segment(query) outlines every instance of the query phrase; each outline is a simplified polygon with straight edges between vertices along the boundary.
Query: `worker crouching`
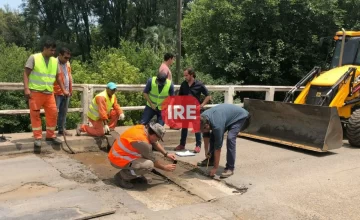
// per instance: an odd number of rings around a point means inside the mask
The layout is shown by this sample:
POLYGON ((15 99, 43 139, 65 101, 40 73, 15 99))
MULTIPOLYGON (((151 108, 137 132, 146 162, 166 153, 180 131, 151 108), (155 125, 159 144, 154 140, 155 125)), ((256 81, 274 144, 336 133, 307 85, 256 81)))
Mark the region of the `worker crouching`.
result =
POLYGON ((114 176, 115 181, 120 187, 129 189, 133 187, 133 181, 137 179, 148 180, 144 175, 152 171, 154 167, 167 171, 172 171, 176 168, 176 164, 163 164, 156 160, 152 152, 152 147, 153 147, 165 156, 175 161, 175 155, 167 153, 159 143, 159 140, 163 141, 163 137, 165 133, 165 128, 159 124, 151 123, 147 125, 137 125, 130 128, 123 133, 115 140, 112 147, 109 152, 108 157, 112 166, 121 170, 114 176))
POLYGON ((109 82, 105 90, 94 97, 90 105, 89 110, 87 114, 89 120, 92 126, 81 124, 78 125, 76 130, 77 136, 81 136, 81 132, 85 132, 91 136, 95 136, 99 137, 104 135, 115 129, 118 120, 124 120, 125 116, 120 106, 117 102, 117 99, 115 94, 117 86, 114 82, 109 82))

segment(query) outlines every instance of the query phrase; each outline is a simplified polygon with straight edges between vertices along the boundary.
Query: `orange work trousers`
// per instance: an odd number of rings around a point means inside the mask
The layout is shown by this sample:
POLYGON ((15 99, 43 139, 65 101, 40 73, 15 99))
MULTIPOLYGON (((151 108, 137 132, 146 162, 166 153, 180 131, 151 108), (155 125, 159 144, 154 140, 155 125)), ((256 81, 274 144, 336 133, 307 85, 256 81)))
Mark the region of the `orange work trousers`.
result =
MULTIPOLYGON (((95 121, 89 118, 88 118, 92 125, 92 127, 88 125, 81 125, 81 129, 80 127, 81 132, 85 132, 91 136, 98 136, 96 137, 102 136, 105 134, 104 131, 104 127, 103 120, 100 119, 95 121)), ((109 117, 110 121, 108 124, 108 125, 110 129, 114 129, 116 126, 120 115, 113 109, 111 109, 109 117)))
POLYGON ((43 106, 45 112, 46 128, 46 138, 52 138, 56 137, 55 135, 55 131, 57 120, 57 109, 55 99, 53 94, 47 94, 39 92, 31 92, 31 96, 29 100, 30 116, 33 135, 35 139, 42 139, 42 127, 40 114, 40 110, 43 106))

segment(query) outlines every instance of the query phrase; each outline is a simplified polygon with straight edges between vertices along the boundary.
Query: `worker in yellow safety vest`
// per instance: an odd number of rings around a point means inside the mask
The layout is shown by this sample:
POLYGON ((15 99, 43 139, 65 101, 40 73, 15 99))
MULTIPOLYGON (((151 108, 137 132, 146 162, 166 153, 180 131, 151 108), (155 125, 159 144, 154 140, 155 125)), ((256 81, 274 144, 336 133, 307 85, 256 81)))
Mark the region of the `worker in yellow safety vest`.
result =
POLYGON ((51 40, 47 40, 44 44, 42 52, 31 55, 26 62, 23 76, 24 90, 25 96, 29 103, 31 125, 35 141, 34 142, 35 147, 41 147, 42 141, 42 126, 40 114, 40 109, 44 107, 46 124, 46 141, 52 144, 61 144, 62 142, 60 139, 56 138, 55 132, 57 120, 57 109, 53 92, 53 86, 55 81, 57 82, 61 91, 63 92, 64 96, 69 96, 69 92, 64 88, 64 84, 60 78, 60 72, 58 66, 58 60, 54 57, 53 57, 56 51, 56 43, 51 40))
POLYGON ((124 120, 125 116, 117 101, 115 93, 117 87, 115 83, 109 82, 106 89, 94 97, 89 107, 89 110, 87 114, 89 120, 92 126, 81 124, 78 125, 76 130, 77 136, 81 136, 81 132, 85 132, 92 136, 102 136, 107 133, 108 133, 116 127, 118 120, 124 120))
POLYGON ((170 96, 174 96, 174 86, 172 82, 168 78, 167 73, 161 72, 156 76, 149 78, 143 91, 144 98, 147 102, 140 123, 144 125, 148 124, 152 118, 156 115, 157 117, 157 123, 164 125, 164 122, 161 115, 162 105, 165 99, 170 96))

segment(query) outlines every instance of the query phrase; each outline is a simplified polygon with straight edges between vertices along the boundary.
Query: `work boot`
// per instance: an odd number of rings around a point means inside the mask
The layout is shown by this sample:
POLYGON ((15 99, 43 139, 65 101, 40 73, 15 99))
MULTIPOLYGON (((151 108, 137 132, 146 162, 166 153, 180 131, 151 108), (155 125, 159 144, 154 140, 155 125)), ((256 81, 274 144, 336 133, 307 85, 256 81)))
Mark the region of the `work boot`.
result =
POLYGON ((220 177, 222 178, 226 178, 231 176, 231 174, 232 176, 234 172, 232 171, 234 170, 225 169, 222 173, 220 177))
POLYGON ((120 172, 119 172, 115 174, 114 178, 116 185, 117 185, 121 187, 126 189, 130 189, 134 187, 134 186, 131 182, 126 180, 122 178, 120 172))
POLYGON ((148 184, 152 182, 152 178, 150 177, 149 177, 142 176, 138 177, 129 181, 132 183, 143 183, 148 184))
POLYGON ((34 146, 37 147, 41 147, 42 143, 42 139, 36 139, 34 142, 34 146))
POLYGON ((214 166, 214 164, 213 160, 210 159, 209 162, 209 164, 206 163, 208 163, 208 159, 204 159, 203 161, 197 163, 197 166, 202 167, 210 166, 214 166))
POLYGON ((184 148, 186 147, 182 145, 178 145, 174 150, 174 151, 178 151, 186 149, 184 148))
POLYGON ((47 143, 48 142, 52 142, 52 144, 58 145, 62 144, 62 140, 61 140, 58 138, 46 138, 47 143))
POLYGON ((76 135, 79 136, 81 135, 81 126, 82 125, 78 124, 76 130, 76 135))

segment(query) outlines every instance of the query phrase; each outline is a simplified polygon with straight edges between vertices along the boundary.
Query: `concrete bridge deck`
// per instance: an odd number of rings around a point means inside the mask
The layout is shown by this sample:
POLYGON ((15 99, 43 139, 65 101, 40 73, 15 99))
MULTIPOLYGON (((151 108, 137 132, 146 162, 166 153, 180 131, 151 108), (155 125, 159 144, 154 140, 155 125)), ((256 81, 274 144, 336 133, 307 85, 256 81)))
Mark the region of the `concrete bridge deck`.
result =
MULTIPOLYGON (((0 219, 87 219, 91 215, 115 210, 115 213, 96 219, 301 219, 360 219, 360 167, 359 163, 360 149, 350 147, 345 141, 342 148, 326 153, 319 153, 240 138, 237 139, 237 157, 235 174, 229 178, 218 181, 202 175, 206 168, 197 168, 193 165, 204 158, 203 152, 192 157, 179 157, 179 166, 174 173, 163 173, 166 177, 152 175, 154 181, 150 184, 137 184, 133 190, 124 190, 116 186, 113 181, 113 176, 117 171, 108 164, 106 154, 98 147, 104 145, 105 140, 99 141, 89 137, 71 137, 69 141, 77 154, 73 155, 66 154, 60 149, 45 145, 39 154, 34 154, 31 145, 31 134, 11 134, 10 142, 0 143, 0 205, 0 219)), ((169 130, 164 145, 169 151, 178 144, 179 131, 169 130)), ((226 150, 224 147, 221 154, 219 175, 226 162, 226 150)), ((193 146, 190 138, 188 148, 192 150, 193 146)), ((125 128, 116 128, 120 133, 125 128)))

